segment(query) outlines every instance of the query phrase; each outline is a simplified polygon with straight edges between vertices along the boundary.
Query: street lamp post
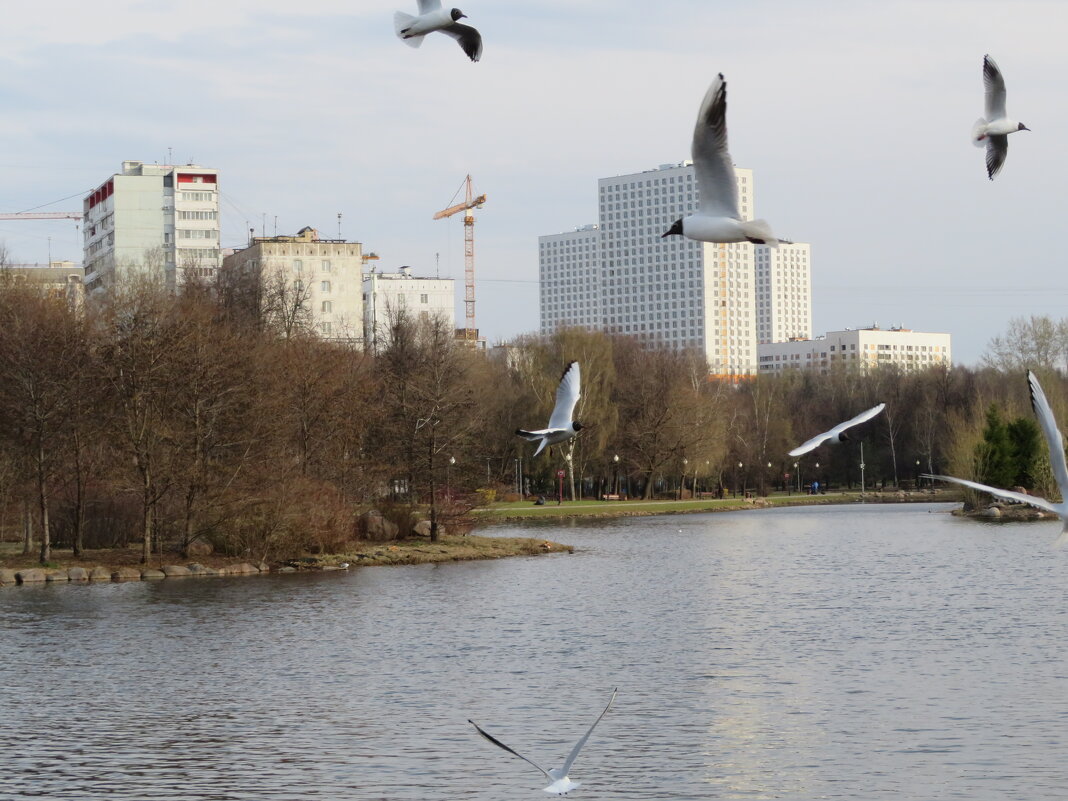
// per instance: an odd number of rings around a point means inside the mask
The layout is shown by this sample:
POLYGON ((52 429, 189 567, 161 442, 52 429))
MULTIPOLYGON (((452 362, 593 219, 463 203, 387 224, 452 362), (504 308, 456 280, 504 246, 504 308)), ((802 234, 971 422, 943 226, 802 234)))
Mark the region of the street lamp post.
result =
POLYGON ((814 464, 815 470, 815 479, 818 483, 819 479, 819 469, 820 465, 818 461, 814 464))
POLYGON ((685 480, 686 470, 688 463, 688 459, 684 457, 682 460, 682 472, 680 480, 680 486, 678 499, 681 501, 683 499, 683 495, 685 487, 685 480))
MULTIPOLYGON (((741 480, 741 475, 743 468, 743 464, 740 460, 737 464, 737 469, 735 485, 735 497, 738 498, 738 492, 739 484, 741 480)), ((743 498, 744 496, 744 486, 743 488, 743 498)))
POLYGON ((450 456, 446 470, 446 499, 451 501, 451 491, 450 487, 451 469, 455 464, 456 460, 454 456, 450 456))
POLYGON ((617 453, 613 456, 614 478, 614 490, 613 494, 618 498, 620 493, 619 476, 619 472, 618 467, 620 459, 617 453))
POLYGON ((799 462, 794 461, 793 465, 797 482, 797 488, 800 495, 802 490, 801 478, 799 468, 799 462))
POLYGON ((920 460, 916 458, 915 463, 916 470, 915 471, 916 476, 915 485, 916 489, 920 489, 921 479, 920 468, 921 464, 920 460))
POLYGON ((768 481, 768 477, 770 476, 770 472, 772 468, 772 463, 768 460, 766 467, 767 469, 765 473, 765 487, 764 496, 766 497, 770 494, 767 487, 768 481))
POLYGON ((863 441, 860 444, 860 454, 861 462, 860 460, 861 478, 861 490, 862 496, 865 492, 865 471, 866 465, 864 460, 863 447, 863 441))

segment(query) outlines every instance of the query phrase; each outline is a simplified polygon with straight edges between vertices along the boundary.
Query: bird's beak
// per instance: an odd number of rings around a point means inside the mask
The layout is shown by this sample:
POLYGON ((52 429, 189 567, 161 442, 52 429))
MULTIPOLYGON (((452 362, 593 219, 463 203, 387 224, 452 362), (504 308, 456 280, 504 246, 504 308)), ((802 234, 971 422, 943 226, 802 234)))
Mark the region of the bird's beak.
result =
POLYGON ((665 238, 672 233, 671 232, 670 230, 665 232, 661 235, 661 238, 665 238))
POLYGON ((467 18, 469 17, 465 14, 461 13, 460 18, 467 18))
POLYGON ((1032 130, 1025 125, 1021 124, 1020 129, 1023 130, 1030 131, 1032 130))

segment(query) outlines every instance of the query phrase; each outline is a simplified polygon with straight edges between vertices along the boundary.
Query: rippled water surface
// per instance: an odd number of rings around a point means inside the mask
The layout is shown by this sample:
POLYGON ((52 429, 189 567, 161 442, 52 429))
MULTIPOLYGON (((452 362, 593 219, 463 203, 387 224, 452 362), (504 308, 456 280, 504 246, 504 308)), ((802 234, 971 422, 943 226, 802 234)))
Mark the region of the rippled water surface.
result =
POLYGON ((536 770, 476 736, 468 717, 546 767, 557 766, 618 685, 619 695, 571 772, 581 799, 1064 799, 1068 794, 1068 598, 1068 553, 1049 549, 1059 524, 987 525, 950 518, 944 505, 830 507, 498 527, 492 533, 544 537, 577 545, 576 554, 486 562, 301 575, 0 589, 0 799, 157 799, 161 801, 311 799, 536 799, 545 783, 536 770))

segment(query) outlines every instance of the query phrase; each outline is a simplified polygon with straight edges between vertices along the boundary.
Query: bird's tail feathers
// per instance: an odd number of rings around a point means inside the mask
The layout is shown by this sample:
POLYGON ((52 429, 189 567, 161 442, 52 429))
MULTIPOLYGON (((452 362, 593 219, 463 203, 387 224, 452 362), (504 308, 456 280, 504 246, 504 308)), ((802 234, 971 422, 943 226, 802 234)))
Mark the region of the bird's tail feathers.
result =
POLYGON ((424 36, 420 35, 406 38, 402 32, 413 24, 417 18, 404 12, 396 11, 394 15, 395 33, 405 43, 411 47, 418 48, 421 44, 424 36))
POLYGON ((546 438, 542 438, 538 447, 533 455, 535 457, 539 455, 546 446, 548 440, 546 438))
POLYGON ((1068 526, 1062 532, 1058 538, 1054 543, 1052 547, 1055 548, 1063 548, 1068 546, 1068 526))
POLYGON ((985 131, 987 124, 986 118, 980 117, 973 125, 971 132, 971 139, 972 143, 975 147, 982 148, 986 145, 985 131))
POLYGON ((741 227, 743 232, 750 241, 758 240, 763 243, 773 247, 778 247, 779 241, 773 233, 769 224, 763 219, 748 221, 741 221, 741 227))

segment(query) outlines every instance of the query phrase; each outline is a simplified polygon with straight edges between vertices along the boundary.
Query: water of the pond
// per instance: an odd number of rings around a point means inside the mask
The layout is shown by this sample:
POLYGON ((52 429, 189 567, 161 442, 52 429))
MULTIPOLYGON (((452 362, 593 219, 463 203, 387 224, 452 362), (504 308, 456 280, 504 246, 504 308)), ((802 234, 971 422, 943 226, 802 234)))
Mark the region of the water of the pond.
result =
POLYGON ((0 593, 0 797, 171 801, 309 799, 401 801, 535 799, 546 782, 534 769, 476 736, 468 717, 547 768, 557 765, 618 685, 618 698, 571 772, 584 786, 571 796, 586 799, 1064 799, 1068 792, 1068 603, 1068 553, 1051 549, 1059 524, 985 525, 950 517, 947 505, 868 505, 495 527, 491 533, 554 539, 577 545, 576 554, 460 564, 267 577, 5 588, 0 593))

